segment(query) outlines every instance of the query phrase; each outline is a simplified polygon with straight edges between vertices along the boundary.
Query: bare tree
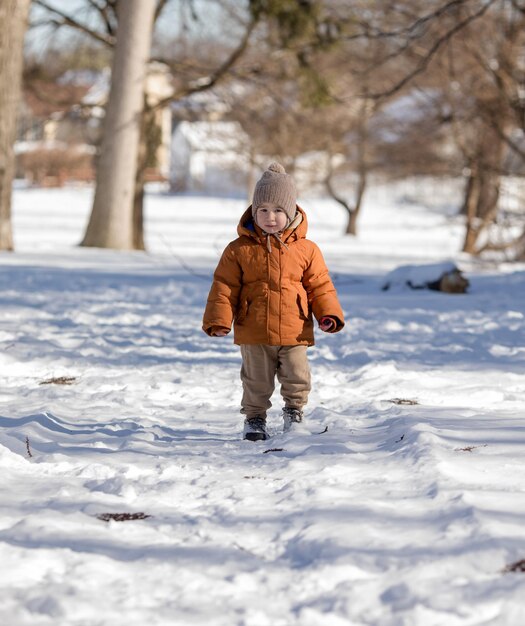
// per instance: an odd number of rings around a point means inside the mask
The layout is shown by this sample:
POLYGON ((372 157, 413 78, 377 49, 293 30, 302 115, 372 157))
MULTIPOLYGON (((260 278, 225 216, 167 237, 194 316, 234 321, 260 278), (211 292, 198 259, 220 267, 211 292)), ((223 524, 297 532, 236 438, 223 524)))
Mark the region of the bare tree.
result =
MULTIPOLYGON (((513 143, 508 111, 523 119, 523 101, 516 98, 503 71, 495 72, 489 61, 495 47, 489 27, 477 25, 493 24, 496 31, 510 14, 515 25, 525 10, 520 0, 399 0, 395 2, 330 0, 274 2, 251 0, 241 5, 222 3, 238 25, 234 48, 208 41, 190 55, 180 53, 186 47, 177 41, 172 54, 154 54, 172 71, 174 93, 153 105, 144 98, 133 217, 133 247, 143 248, 142 211, 145 166, 149 152, 147 145, 156 107, 213 87, 230 75, 250 86, 244 101, 234 103, 234 113, 254 140, 255 151, 281 157, 291 169, 304 150, 320 150, 339 158, 326 161, 331 165, 344 159, 337 169, 328 168, 324 181, 329 192, 349 213, 348 232, 354 232, 371 168, 397 169, 398 173, 422 172, 441 172, 468 167, 479 178, 481 171, 485 182, 473 184, 467 204, 474 213, 471 232, 493 217, 488 205, 497 206, 497 186, 503 150, 490 150, 498 136, 502 147, 513 143), (445 109, 454 99, 442 97, 443 107, 436 106, 431 118, 417 119, 404 127, 397 142, 381 142, 381 112, 389 102, 409 96, 411 91, 448 91, 435 75, 436 69, 449 55, 456 55, 460 41, 462 61, 455 64, 467 106, 454 107, 451 115, 445 109), (456 152, 463 154, 463 162, 443 163, 444 130, 462 127, 455 140, 471 133, 474 140, 456 144, 456 152), (356 173, 355 198, 350 200, 336 187, 340 171, 356 173), (494 74, 480 82, 474 61, 463 61, 475 52, 494 74), (475 124, 468 121, 469 116, 481 119, 483 132, 475 131, 475 124), (481 136, 491 136, 484 145, 476 143, 481 136), (214 65, 203 52, 213 50, 214 65), (488 85, 489 98, 480 97, 488 85), (471 106, 473 101, 484 106, 471 106)), ((109 46, 114 45, 118 24, 114 11, 115 0, 101 0, 87 3, 101 14, 97 29, 52 7, 46 0, 33 0, 54 15, 57 23, 74 28, 109 46)), ((192 19, 198 19, 199 5, 181 0, 180 7, 186 6, 192 19)), ((519 45, 518 29, 512 28, 504 35, 519 45)), ((165 9, 170 0, 156 0, 156 17, 165 9)), ((496 55, 498 63, 508 62, 508 53, 496 55)), ((454 82, 451 72, 444 74, 444 82, 454 82)), ((514 72, 514 86, 520 85, 519 73, 514 72)))
MULTIPOLYGON (((525 131, 525 101, 522 95, 524 70, 522 50, 525 42, 525 8, 518 9, 517 4, 504 1, 496 6, 478 21, 475 28, 466 28, 462 39, 451 45, 447 62, 446 76, 454 139, 464 157, 463 169, 467 173, 462 211, 465 216, 466 226, 463 250, 474 255, 503 246, 490 242, 490 231, 498 218, 501 177, 508 173, 506 165, 508 152, 515 152, 525 166, 525 151, 512 140, 516 130, 525 131)), ((503 247, 512 247, 512 240, 508 240, 503 247)))
POLYGON ((263 42, 272 69, 261 63, 259 83, 264 75, 274 90, 266 86, 266 98, 251 98, 243 124, 260 145, 272 148, 274 154, 285 155, 285 160, 293 164, 298 155, 309 150, 322 150, 326 155, 323 180, 326 191, 348 213, 347 234, 356 234, 358 217, 362 208, 370 172, 380 170, 407 174, 411 170, 423 173, 422 160, 428 171, 445 168, 434 145, 443 145, 442 121, 438 110, 434 118, 416 119, 410 134, 398 132, 399 137, 395 144, 391 139, 393 132, 387 133, 389 120, 378 114, 395 99, 409 99, 410 92, 418 88, 417 81, 431 87, 429 76, 433 63, 452 40, 473 22, 482 18, 496 0, 434 0, 424 3, 413 0, 398 0, 394 3, 373 2, 313 1, 306 3, 269 3, 255 0, 250 3, 252 10, 263 12, 272 26, 263 42), (440 141, 428 142, 430 132, 440 141), (353 181, 353 199, 349 191, 349 180, 353 181), (288 68, 279 70, 284 58, 288 68), (389 134, 389 141, 381 138, 389 134))
POLYGON ((13 250, 13 244, 11 218, 11 206, 12 184, 14 176, 14 156, 13 147, 16 136, 16 124, 23 63, 23 43, 30 0, 3 0, 0 4, 0 250, 13 250))
MULTIPOLYGON (((247 49, 250 35, 257 21, 254 17, 240 22, 237 46, 222 47, 203 63, 195 60, 154 56, 152 60, 161 61, 172 70, 175 87, 173 93, 168 97, 149 103, 146 94, 142 93, 140 110, 137 114, 135 133, 140 129, 138 154, 132 171, 135 177, 135 184, 133 192, 133 210, 126 214, 119 238, 132 239, 124 246, 139 249, 144 249, 143 222, 144 174, 151 152, 148 148, 148 134, 154 127, 155 110, 174 101, 212 88, 226 77, 247 49)), ((46 11, 54 27, 69 27, 113 49, 121 27, 119 17, 115 12, 115 7, 127 8, 130 3, 117 3, 113 0, 101 0, 97 2, 86 2, 86 7, 99 15, 98 23, 88 22, 77 16, 59 8, 44 0, 33 0, 37 5, 46 11)), ((82 245, 114 247, 108 236, 100 237, 93 234, 108 228, 115 230, 120 228, 114 223, 120 219, 106 214, 99 206, 99 201, 107 205, 98 189, 100 184, 109 185, 107 170, 102 164, 114 161, 103 156, 108 147, 109 138, 100 150, 100 164, 97 171, 97 188, 92 216, 82 245)), ((155 4, 152 20, 157 21, 169 3, 169 0, 153 0, 155 4)), ((189 0, 185 3, 191 10, 191 19, 198 19, 194 4, 189 0)), ((229 18, 235 19, 238 12, 245 13, 244 8, 233 8, 229 18)), ((107 137, 111 121, 106 123, 105 138, 107 137)), ((221 8, 228 14, 231 7, 225 5, 221 8)), ((128 201, 128 194, 126 190, 126 205, 128 201)), ((116 206, 113 200, 110 206, 116 206)))
POLYGON ((156 5, 155 0, 128 0, 118 5, 119 25, 112 68, 112 78, 104 125, 104 133, 97 170, 97 184, 92 213, 82 245, 118 249, 133 249, 133 207, 145 82, 148 61, 150 54, 153 21, 156 5))
MULTIPOLYGON (((523 94, 524 61, 522 52, 525 41, 525 5, 519 0, 436 0, 425 4, 410 0, 398 0, 396 14, 390 24, 385 23, 384 7, 373 6, 362 24, 369 40, 383 42, 382 58, 369 67, 367 72, 375 90, 369 95, 379 101, 404 96, 408 88, 440 92, 443 105, 442 123, 426 136, 427 143, 442 143, 444 128, 449 128, 449 146, 455 145, 456 153, 449 163, 451 173, 467 173, 463 205, 466 226, 463 251, 477 255, 487 250, 507 248, 513 243, 493 244, 488 234, 498 217, 501 176, 506 173, 505 164, 509 150, 525 161, 525 152, 514 131, 525 131, 525 100, 523 94), (392 77, 382 83, 375 78, 378 68, 392 72, 392 77)), ((411 151, 416 157, 422 153, 417 143, 413 143, 411 151)), ((417 136, 409 132, 404 137, 405 146, 417 136)), ((396 142, 393 149, 399 149, 398 156, 403 160, 402 144, 396 142)), ((525 230, 516 245, 525 240, 525 230)), ((421 124, 414 118, 414 130, 421 124)), ((358 34, 353 40, 357 41, 362 35, 358 34)))
POLYGON ((333 166, 337 161, 336 157, 329 148, 327 151, 327 168, 324 183, 329 196, 344 208, 348 217, 345 234, 357 236, 357 222, 362 209, 369 178, 369 174, 371 170, 368 121, 370 117, 369 108, 371 103, 363 98, 360 104, 358 112, 353 120, 347 122, 352 131, 351 135, 352 139, 343 144, 339 153, 344 155, 344 160, 338 168, 333 166), (337 189, 335 183, 335 176, 338 169, 347 169, 350 164, 356 175, 355 192, 353 202, 342 195, 337 189), (353 153, 353 159, 349 155, 349 147, 353 153))

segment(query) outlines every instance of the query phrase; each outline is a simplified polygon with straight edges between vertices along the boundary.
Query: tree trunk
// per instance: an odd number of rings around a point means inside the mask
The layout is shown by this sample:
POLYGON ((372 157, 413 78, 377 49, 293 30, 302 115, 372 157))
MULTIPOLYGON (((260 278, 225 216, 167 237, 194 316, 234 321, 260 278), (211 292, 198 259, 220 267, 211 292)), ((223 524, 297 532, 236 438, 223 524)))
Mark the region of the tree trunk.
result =
POLYGON ((13 250, 13 242, 11 218, 11 207, 12 185, 15 172, 15 159, 13 147, 16 139, 16 130, 18 106, 21 89, 21 81, 23 65, 23 44, 27 21, 30 0, 1 0, 0 5, 0 250, 13 250))
POLYGON ((475 177, 472 170, 471 164, 469 164, 469 168, 470 172, 467 179, 465 187, 464 195, 463 204, 459 212, 459 215, 465 216, 469 215, 469 205, 471 201, 472 195, 474 191, 475 177))
POLYGON ((481 234, 496 220, 498 210, 500 175, 482 168, 475 173, 475 180, 471 181, 469 197, 466 198, 465 203, 467 213, 466 218, 466 232, 462 251, 474 255, 479 254, 480 250, 478 244, 481 234))
POLYGON ((144 94, 144 106, 141 118, 141 123, 135 182, 133 205, 133 232, 132 236, 134 249, 141 250, 145 250, 144 235, 144 221, 143 217, 144 213, 145 177, 145 172, 147 167, 148 155, 147 135, 149 123, 150 112, 147 107, 146 98, 144 94))
POLYGON ((367 171, 367 167, 359 167, 359 177, 354 208, 349 211, 349 218, 346 231, 346 233, 357 237, 357 222, 363 202, 368 180, 367 171))
POLYGON ((476 230, 477 208, 479 201, 479 197, 480 183, 478 173, 473 164, 466 185, 462 212, 466 218, 466 226, 464 242, 462 251, 470 254, 474 254, 478 234, 476 230))
POLYGON ((132 223, 133 233, 132 235, 133 249, 138 250, 145 250, 144 233, 144 199, 145 193, 144 184, 144 173, 139 168, 135 185, 133 205, 133 214, 132 223))
POLYGON ((147 104, 146 93, 144 96, 144 107, 142 115, 135 185, 133 209, 133 241, 134 249, 141 250, 145 250, 144 235, 144 206, 146 175, 147 168, 156 164, 157 152, 159 145, 160 136, 157 132, 158 128, 156 117, 156 110, 147 104))
POLYGON ((465 198, 462 212, 466 213, 466 229, 464 243, 462 251, 474 255, 481 253, 478 245, 479 239, 482 234, 497 218, 500 187, 500 173, 504 150, 503 142, 499 136, 487 132, 482 138, 479 152, 477 157, 471 166, 471 172, 465 190, 465 198))
POLYGON ((96 190, 91 217, 81 245, 125 250, 134 248, 134 201, 142 114, 144 103, 144 86, 150 50, 154 15, 156 4, 155 0, 127 0, 118 4, 119 23, 112 69, 112 77, 100 156, 98 161, 96 190))
POLYGON ((518 261, 525 262, 525 227, 517 241, 516 246, 516 260, 518 261))
MULTIPOLYGON (((368 181, 368 174, 369 168, 367 159, 368 145, 368 124, 369 106, 368 102, 364 99, 361 104, 358 121, 357 134, 357 166, 358 180, 354 208, 350 215, 346 233, 357 236, 357 220, 360 213, 368 181)), ((368 91, 367 85, 364 92, 368 91)))

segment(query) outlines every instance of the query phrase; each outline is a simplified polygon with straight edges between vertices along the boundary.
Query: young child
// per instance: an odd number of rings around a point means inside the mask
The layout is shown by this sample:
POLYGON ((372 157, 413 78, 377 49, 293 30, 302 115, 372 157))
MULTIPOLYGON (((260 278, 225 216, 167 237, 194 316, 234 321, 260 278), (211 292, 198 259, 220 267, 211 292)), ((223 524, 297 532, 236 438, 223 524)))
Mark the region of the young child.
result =
POLYGON ((226 247, 216 269, 203 320, 203 329, 208 335, 221 337, 228 334, 234 323, 234 342, 240 346, 242 360, 241 377, 243 388, 241 411, 245 416, 244 438, 251 441, 267 440, 266 414, 275 385, 276 375, 281 387, 280 391, 284 401, 284 432, 301 422, 310 389, 310 371, 306 353, 307 347, 314 344, 313 315, 317 320, 322 331, 332 333, 340 331, 344 325, 344 316, 322 255, 316 244, 306 238, 307 228, 306 214, 296 203, 296 189, 293 181, 281 164, 273 162, 256 184, 252 204, 241 217, 237 230, 239 237, 226 247))

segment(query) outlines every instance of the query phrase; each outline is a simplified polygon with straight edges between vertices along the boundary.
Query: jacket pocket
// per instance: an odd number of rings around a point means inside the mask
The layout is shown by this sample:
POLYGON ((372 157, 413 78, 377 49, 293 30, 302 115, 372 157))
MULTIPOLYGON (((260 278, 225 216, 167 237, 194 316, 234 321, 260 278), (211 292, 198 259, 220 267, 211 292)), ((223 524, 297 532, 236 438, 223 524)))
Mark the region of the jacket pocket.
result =
POLYGON ((301 316, 305 319, 309 319, 310 315, 310 311, 309 309, 308 302, 306 294, 297 293, 297 302, 301 316))
POLYGON ((236 323, 241 324, 246 318, 248 312, 249 304, 248 300, 245 300, 245 299, 240 302, 237 313, 236 312, 235 321, 236 323))

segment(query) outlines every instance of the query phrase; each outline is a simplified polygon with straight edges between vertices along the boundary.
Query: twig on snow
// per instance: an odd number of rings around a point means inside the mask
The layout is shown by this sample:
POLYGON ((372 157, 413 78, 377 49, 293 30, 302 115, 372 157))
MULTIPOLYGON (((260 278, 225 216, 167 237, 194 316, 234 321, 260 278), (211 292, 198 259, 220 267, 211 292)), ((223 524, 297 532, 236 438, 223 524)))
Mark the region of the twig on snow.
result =
POLYGON ((466 446, 462 448, 456 448, 455 451, 471 452, 475 449, 482 447, 487 447, 488 444, 484 444, 482 445, 474 445, 466 446))
POLYGON ((146 519, 153 516, 140 512, 135 513, 104 513, 97 515, 97 519, 107 522, 111 521, 111 520, 119 522, 129 521, 140 520, 146 519))
POLYGON ((62 377, 53 377, 40 382, 39 385, 57 384, 60 385, 71 385, 78 380, 74 377, 60 376, 62 377))
POLYGON ((506 566, 502 571, 503 573, 518 572, 525 572, 525 559, 521 560, 513 563, 506 566))

